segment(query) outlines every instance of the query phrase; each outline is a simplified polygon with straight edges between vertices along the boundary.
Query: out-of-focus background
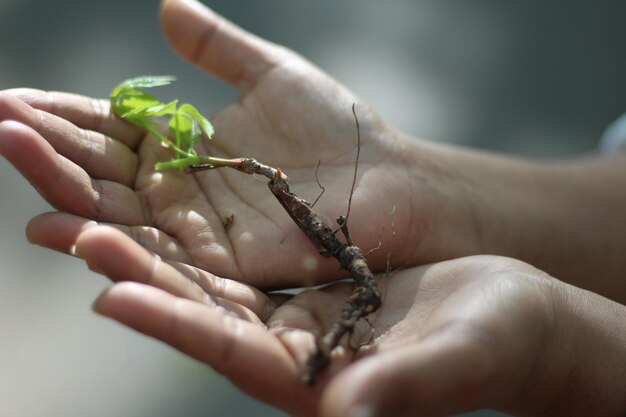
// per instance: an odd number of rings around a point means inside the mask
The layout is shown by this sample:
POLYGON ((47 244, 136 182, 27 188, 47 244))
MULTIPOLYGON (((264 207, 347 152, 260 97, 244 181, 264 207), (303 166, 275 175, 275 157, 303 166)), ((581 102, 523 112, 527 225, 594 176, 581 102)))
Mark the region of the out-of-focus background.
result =
MULTIPOLYGON (((626 110, 626 24, 626 2, 589 2, 584 0, 505 2, 492 1, 452 2, 413 0, 318 0, 314 2, 214 0, 207 4, 247 29, 299 51, 370 102, 390 124, 417 137, 537 157, 569 156, 593 150, 606 125, 626 110)), ((86 270, 80 261, 28 245, 22 231, 29 218, 50 208, 4 159, 0 162, 0 415, 16 417, 119 416, 146 417, 187 416, 281 416, 285 415, 244 396, 211 370, 166 347, 91 313, 90 302, 108 285, 105 279, 86 270)), ((210 113, 237 98, 236 92, 181 61, 170 51, 159 31, 156 0, 0 0, 0 89, 22 86, 69 91, 104 97, 118 81, 144 73, 177 75, 176 96, 210 113)), ((490 411, 471 415, 494 416, 490 411)))

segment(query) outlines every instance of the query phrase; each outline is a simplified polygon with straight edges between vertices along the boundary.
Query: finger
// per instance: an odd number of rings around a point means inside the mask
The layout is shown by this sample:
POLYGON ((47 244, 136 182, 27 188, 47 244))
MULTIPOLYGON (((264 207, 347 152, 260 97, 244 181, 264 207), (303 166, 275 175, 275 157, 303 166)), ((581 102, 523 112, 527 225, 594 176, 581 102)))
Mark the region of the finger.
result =
POLYGON ((131 186, 135 179, 137 168, 137 155, 122 143, 102 134, 89 130, 81 129, 64 119, 40 110, 34 109, 26 103, 7 94, 0 93, 0 120, 13 120, 24 124, 32 128, 45 138, 56 151, 85 169, 92 177, 112 181, 131 186))
POLYGON ((64 253, 72 255, 75 255, 75 246, 78 236, 87 229, 99 225, 95 221, 67 213, 59 212, 50 212, 41 214, 31 219, 26 228, 26 235, 29 242, 38 245, 64 253))
POLYGON ((134 283, 120 283, 106 291, 94 304, 95 310, 145 334, 154 337, 207 364, 226 376, 244 391, 251 395, 295 414, 302 415, 302 409, 312 409, 314 399, 309 390, 298 382, 297 368, 289 354, 279 341, 260 325, 245 321, 198 303, 176 297, 161 290, 134 283))
POLYGON ((57 153, 45 139, 30 127, 14 121, 2 121, 0 125, 0 152, 38 191, 45 199, 57 209, 91 219, 129 225, 137 225, 146 223, 143 213, 141 202, 135 192, 122 184, 104 180, 94 180, 81 168, 57 153))
POLYGON ((110 226, 120 230, 149 251, 154 253, 169 261, 176 261, 188 263, 192 262, 189 256, 181 245, 173 238, 166 233, 154 227, 142 226, 127 226, 110 223, 99 223, 86 218, 63 212, 50 212, 37 215, 28 222, 26 233, 29 242, 68 254, 74 255, 76 241, 81 233, 92 226, 103 225, 110 226))
MULTIPOLYGON (((273 304, 265 294, 251 287, 232 280, 221 278, 193 267, 175 262, 169 263, 161 260, 160 256, 148 251, 122 232, 110 227, 102 226, 85 230, 78 238, 76 244, 76 254, 85 260, 90 268, 103 273, 114 281, 135 281, 162 289, 174 295, 203 303, 213 304, 212 299, 207 299, 207 294, 219 301, 226 300, 238 306, 242 306, 251 311, 257 317, 265 319, 274 311, 273 304)), ((244 311, 238 308, 239 314, 246 315, 244 311)))
POLYGON ((210 73, 234 85, 241 91, 246 92, 253 88, 262 75, 281 62, 295 55, 283 48, 255 36, 236 26, 195 0, 163 0, 161 7, 161 22, 166 37, 176 51, 188 60, 210 73))
POLYGON ((34 108, 55 115, 68 121, 81 128, 101 133, 120 141, 132 149, 136 149, 146 133, 143 129, 128 122, 118 117, 112 112, 109 100, 93 98, 75 94, 62 92, 49 92, 35 89, 23 88, 4 90, 5 93, 21 100, 34 108))
POLYGON ((326 389, 322 399, 322 416, 327 417, 352 416, 367 416, 372 417, 388 415, 401 416, 445 416, 492 406, 494 386, 499 384, 494 378, 495 367, 484 342, 453 326, 448 329, 410 346, 367 357, 355 363, 336 377, 326 389))
POLYGON ((94 226, 109 226, 121 231, 147 250, 156 254, 168 261, 175 261, 187 263, 192 262, 189 256, 181 245, 173 238, 166 233, 153 227, 143 226, 127 226, 110 223, 99 223, 86 218, 63 212, 48 212, 33 217, 29 222, 26 229, 26 234, 29 242, 38 245, 64 253, 74 255, 76 242, 82 232, 94 226))
POLYGON ((291 297, 282 304, 280 310, 273 314, 271 321, 267 323, 269 328, 286 328, 303 329, 313 334, 318 337, 322 337, 325 331, 331 327, 340 315, 346 300, 349 296, 352 290, 352 285, 336 284, 322 289, 315 289, 303 291, 296 295, 291 297))

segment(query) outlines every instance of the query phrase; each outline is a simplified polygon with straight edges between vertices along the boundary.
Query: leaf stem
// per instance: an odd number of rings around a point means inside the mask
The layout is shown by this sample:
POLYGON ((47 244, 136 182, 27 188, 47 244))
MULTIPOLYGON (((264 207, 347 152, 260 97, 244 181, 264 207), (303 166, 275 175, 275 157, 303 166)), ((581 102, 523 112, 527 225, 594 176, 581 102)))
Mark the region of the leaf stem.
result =
POLYGON ((221 168, 226 167, 241 170, 247 158, 240 158, 228 159, 203 155, 185 153, 187 156, 180 158, 158 163, 154 166, 156 170, 174 169, 183 170, 187 173, 193 173, 211 169, 221 168))
POLYGON ((160 140, 164 145, 173 150, 178 154, 192 156, 192 154, 183 150, 158 131, 148 123, 141 123, 140 125, 144 127, 148 132, 160 140))

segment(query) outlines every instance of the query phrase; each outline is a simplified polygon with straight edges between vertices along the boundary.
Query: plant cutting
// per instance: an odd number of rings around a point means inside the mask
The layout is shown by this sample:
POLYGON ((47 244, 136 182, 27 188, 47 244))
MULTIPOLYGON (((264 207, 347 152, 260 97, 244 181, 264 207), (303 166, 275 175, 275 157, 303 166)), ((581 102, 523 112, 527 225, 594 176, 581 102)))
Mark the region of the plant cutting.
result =
POLYGON ((155 170, 181 170, 189 174, 195 174, 201 171, 222 168, 234 169, 243 173, 263 176, 268 179, 268 188, 288 214, 313 244, 321 256, 335 258, 343 270, 348 270, 357 286, 348 299, 339 317, 322 338, 316 341, 316 351, 310 355, 302 379, 305 384, 314 384, 318 376, 329 364, 331 353, 339 344, 342 338, 353 331, 357 321, 377 310, 381 304, 381 295, 374 276, 368 266, 363 252, 353 242, 348 229, 351 199, 357 172, 360 147, 360 134, 358 120, 353 106, 358 141, 354 177, 346 215, 338 218, 336 227, 332 227, 313 211, 313 205, 290 191, 288 177, 279 168, 266 165, 252 158, 235 158, 227 159, 198 154, 194 146, 203 139, 210 140, 214 132, 213 125, 191 104, 179 104, 177 99, 165 104, 142 89, 166 85, 175 80, 172 76, 143 76, 124 81, 113 90, 110 98, 112 109, 117 115, 147 130, 174 154, 170 160, 156 163, 155 170), (168 135, 162 134, 160 124, 167 123, 168 135))

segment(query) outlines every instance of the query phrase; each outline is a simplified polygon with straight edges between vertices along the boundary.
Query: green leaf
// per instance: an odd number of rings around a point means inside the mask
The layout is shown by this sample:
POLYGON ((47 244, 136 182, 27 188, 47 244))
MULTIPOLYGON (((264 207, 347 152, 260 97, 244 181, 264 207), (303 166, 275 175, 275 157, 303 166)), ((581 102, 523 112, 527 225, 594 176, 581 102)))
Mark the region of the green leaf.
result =
POLYGON ((157 169, 166 169, 170 168, 183 169, 193 163, 198 156, 193 147, 195 143, 201 140, 203 131, 210 140, 214 132, 213 126, 195 107, 189 104, 183 104, 178 108, 178 100, 174 100, 168 103, 164 103, 139 89, 166 85, 174 81, 176 77, 166 76, 141 76, 124 81, 112 90, 110 99, 112 110, 121 117, 143 127, 156 137, 166 146, 174 151, 176 157, 170 161, 157 164, 157 169), (169 139, 159 132, 154 118, 165 118, 168 122, 168 128, 173 140, 169 139))
POLYGON ((167 85, 171 83, 177 79, 173 76, 157 76, 148 75, 144 76, 141 76, 126 80, 119 85, 127 87, 134 89, 139 88, 150 88, 154 87, 167 85))
POLYGON ((142 112, 147 109, 162 105, 161 101, 148 94, 135 89, 140 88, 146 88, 166 85, 175 80, 175 77, 167 76, 143 76, 127 80, 123 82, 114 89, 111 94, 111 102, 113 110, 122 117, 131 120, 139 120, 139 118, 145 116, 142 112))
POLYGON ((203 117, 195 107, 189 104, 184 104, 180 106, 179 111, 187 113, 193 118, 194 118, 200 127, 204 132, 210 140, 214 132, 214 129, 211 123, 204 117, 203 117))
POLYGON ((179 111, 176 111, 173 118, 170 121, 168 126, 170 132, 175 138, 175 143, 177 147, 186 152, 191 152, 194 143, 200 135, 197 134, 194 122, 187 114, 179 111))
POLYGON ((114 92, 111 99, 111 104, 115 113, 126 119, 134 119, 141 116, 141 113, 147 109, 163 104, 159 100, 147 94, 134 90, 124 88, 114 92))
POLYGON ((145 115, 148 117, 160 117, 158 116, 170 117, 176 113, 177 103, 178 105, 178 100, 174 100, 166 104, 162 103, 158 105, 145 109, 145 115))

